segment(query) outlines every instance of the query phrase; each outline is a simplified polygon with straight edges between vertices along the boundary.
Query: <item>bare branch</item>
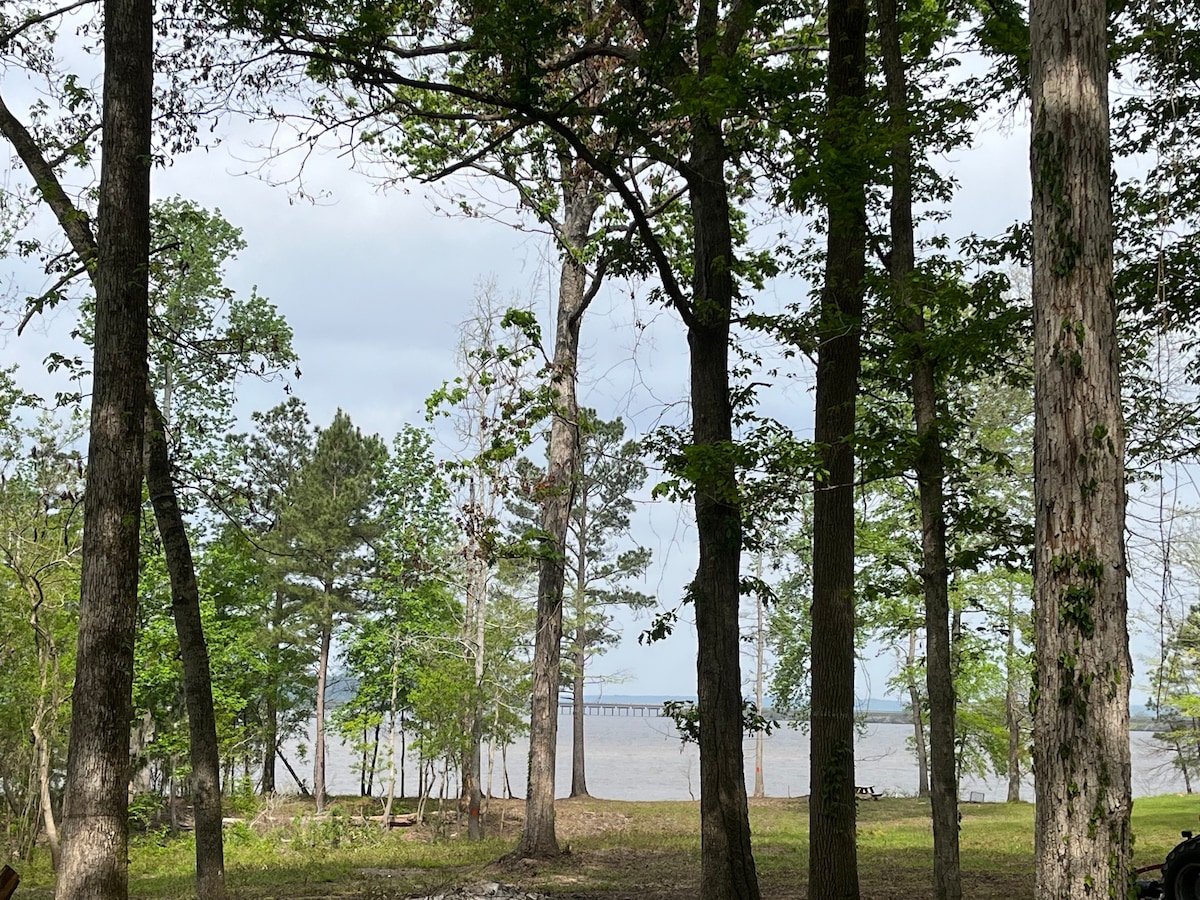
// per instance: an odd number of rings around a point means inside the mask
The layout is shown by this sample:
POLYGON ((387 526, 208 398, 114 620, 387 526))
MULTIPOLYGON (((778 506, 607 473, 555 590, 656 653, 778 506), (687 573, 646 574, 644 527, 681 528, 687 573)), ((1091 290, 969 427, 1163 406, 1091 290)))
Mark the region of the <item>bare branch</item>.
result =
POLYGON ((19 337, 32 318, 43 311, 48 301, 64 287, 76 278, 88 271, 86 266, 79 266, 60 277, 56 283, 36 298, 32 298, 28 301, 26 313, 17 327, 16 332, 19 337))
MULTIPOLYGON (((693 318, 689 302, 676 277, 668 257, 656 235, 638 197, 612 165, 599 157, 577 131, 563 121, 563 112, 542 109, 524 101, 490 95, 465 86, 406 76, 393 69, 362 60, 351 59, 320 49, 302 49, 285 43, 281 49, 287 54, 328 63, 352 70, 360 81, 379 87, 397 86, 439 93, 498 109, 506 109, 533 122, 538 122, 560 136, 591 169, 606 180, 622 200, 653 259, 665 292, 685 323, 690 326, 693 318)), ((677 170, 686 178, 691 174, 687 167, 680 165, 677 170)))
POLYGON ((97 3, 99 0, 78 0, 67 5, 36 16, 31 16, 23 21, 16 27, 0 35, 0 49, 4 48, 12 40, 26 30, 51 19, 87 5, 97 3))

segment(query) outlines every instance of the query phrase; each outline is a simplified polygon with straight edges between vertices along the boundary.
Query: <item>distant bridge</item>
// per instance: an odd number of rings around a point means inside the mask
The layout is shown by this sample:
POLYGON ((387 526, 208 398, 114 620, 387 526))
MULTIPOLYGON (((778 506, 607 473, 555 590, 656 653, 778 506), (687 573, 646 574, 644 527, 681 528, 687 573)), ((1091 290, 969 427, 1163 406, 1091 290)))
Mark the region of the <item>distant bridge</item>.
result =
MULTIPOLYGON (((650 717, 663 717, 663 707, 661 703, 641 703, 601 702, 587 702, 583 704, 584 715, 650 717)), ((574 707, 570 699, 559 702, 559 711, 560 715, 572 713, 574 707)))

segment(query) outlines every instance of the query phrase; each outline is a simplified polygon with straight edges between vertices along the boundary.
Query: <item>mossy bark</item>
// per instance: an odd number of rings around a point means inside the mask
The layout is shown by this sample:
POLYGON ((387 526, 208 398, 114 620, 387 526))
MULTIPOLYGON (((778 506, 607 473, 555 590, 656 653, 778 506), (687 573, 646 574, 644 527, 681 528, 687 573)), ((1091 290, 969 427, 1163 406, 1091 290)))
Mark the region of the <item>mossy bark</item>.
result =
POLYGON ((1104 0, 1035 0, 1031 5, 1032 82, 1033 282, 1035 345, 1035 611, 1037 639, 1034 750, 1037 803, 1035 848, 1037 897, 1047 900, 1126 896, 1130 886, 1130 750, 1128 736, 1130 670, 1126 599, 1124 441, 1113 291, 1106 11, 1104 0))

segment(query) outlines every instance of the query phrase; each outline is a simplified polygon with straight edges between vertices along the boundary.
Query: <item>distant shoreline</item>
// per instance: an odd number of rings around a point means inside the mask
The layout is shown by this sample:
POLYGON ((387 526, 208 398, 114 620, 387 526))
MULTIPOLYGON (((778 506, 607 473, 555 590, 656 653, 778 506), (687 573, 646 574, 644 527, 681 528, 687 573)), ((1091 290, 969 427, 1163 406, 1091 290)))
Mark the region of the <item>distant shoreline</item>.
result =
MULTIPOLYGON (((897 700, 872 698, 858 710, 866 723, 911 725, 911 714, 897 700)), ((670 702, 695 702, 696 698, 660 695, 634 695, 607 694, 602 695, 585 695, 585 702, 648 705, 654 705, 670 702)), ((1144 713, 1144 707, 1135 707, 1130 720, 1130 732, 1159 732, 1167 730, 1167 725, 1144 713)), ((765 712, 768 717, 776 716, 781 725, 786 723, 785 715, 768 708, 765 712)), ((567 697, 562 702, 565 706, 570 702, 567 697)))

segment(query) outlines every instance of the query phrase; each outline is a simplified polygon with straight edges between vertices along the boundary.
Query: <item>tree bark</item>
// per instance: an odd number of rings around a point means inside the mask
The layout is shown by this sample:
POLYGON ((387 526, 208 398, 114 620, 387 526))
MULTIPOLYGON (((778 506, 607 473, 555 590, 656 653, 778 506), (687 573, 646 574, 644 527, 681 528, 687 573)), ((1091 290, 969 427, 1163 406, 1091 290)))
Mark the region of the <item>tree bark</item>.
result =
POLYGON ((577 600, 576 611, 579 618, 575 629, 573 697, 572 722, 572 776, 570 797, 575 798, 589 797, 586 779, 585 727, 585 676, 587 628, 584 619, 585 609, 582 599, 582 589, 577 587, 576 594, 577 600))
POLYGON ((264 725, 261 794, 269 796, 277 791, 276 769, 279 740, 278 709, 279 700, 280 632, 284 619, 284 598, 281 590, 277 588, 273 593, 272 617, 270 622, 267 649, 268 684, 264 686, 264 725))
MULTIPOLYGON (((693 445, 707 455, 694 478, 699 561, 691 592, 696 617, 701 806, 701 895, 704 900, 758 900, 760 895, 751 844, 742 747, 742 714, 739 611, 742 526, 735 466, 732 456, 732 413, 729 378, 729 335, 733 294, 730 208, 724 169, 727 153, 719 123, 693 118, 688 192, 693 217, 694 259, 692 314, 688 329, 693 445)), ((697 46, 707 46, 706 23, 704 14, 697 26, 697 46)), ((702 79, 712 61, 702 54, 698 74, 702 79)))
POLYGON ((1035 846, 1036 894, 1044 900, 1127 895, 1131 884, 1129 701, 1130 672, 1126 599, 1124 441, 1113 291, 1106 4, 1101 0, 1035 0, 1031 4, 1031 171, 1033 191, 1033 287, 1035 346, 1035 545, 1036 693, 1034 755, 1037 795, 1035 846))
POLYGON ((587 621, 588 603, 587 591, 590 548, 591 518, 589 511, 590 494, 586 479, 578 486, 574 583, 574 610, 576 618, 573 652, 574 672, 572 722, 572 777, 570 798, 590 797, 586 783, 585 674, 588 643, 588 625, 587 621))
POLYGON ((128 745, 132 706, 133 651, 136 623, 143 428, 147 375, 148 276, 153 58, 153 3, 149 0, 105 0, 104 11, 103 153, 99 194, 93 382, 85 508, 78 649, 63 814, 63 857, 55 895, 62 900, 112 900, 128 894, 128 745))
POLYGON ((485 558, 485 552, 478 542, 485 516, 481 514, 480 504, 486 502, 486 490, 478 492, 484 496, 477 504, 476 483, 471 479, 468 521, 471 542, 468 547, 467 595, 463 637, 465 658, 473 667, 475 680, 469 709, 464 712, 465 731, 471 736, 462 764, 462 798, 468 806, 468 837, 472 840, 481 840, 484 835, 482 816, 481 763, 481 745, 483 725, 482 697, 484 666, 486 607, 488 584, 488 564, 485 558))
POLYGON ((196 839, 197 895, 206 900, 221 900, 225 895, 220 764, 208 652, 201 619, 199 590, 189 541, 171 476, 164 422, 152 392, 148 390, 145 418, 145 477, 166 559, 171 587, 173 612, 184 672, 184 689, 188 714, 191 787, 196 839))
POLYGON ((934 842, 933 883, 936 900, 960 900, 962 895, 959 850, 957 761, 955 751, 956 729, 956 700, 951 658, 944 490, 944 457, 940 434, 937 374, 927 346, 924 311, 912 296, 911 283, 916 268, 913 220, 913 151, 908 104, 908 84, 902 52, 896 0, 879 0, 880 47, 884 66, 892 144, 890 148, 892 187, 890 210, 891 251, 890 266, 894 305, 908 344, 911 391, 917 447, 914 463, 921 521, 922 579, 925 608, 926 646, 926 678, 930 712, 929 735, 932 821, 934 842))
MULTIPOLYGON (((755 700, 758 713, 762 714, 764 699, 765 634, 764 625, 764 604, 761 592, 756 592, 756 661, 755 684, 755 700)), ((762 798, 766 797, 763 767, 765 732, 760 728, 755 733, 755 777, 753 793, 754 798, 762 798)), ((762 556, 760 552, 757 559, 757 577, 761 583, 763 574, 762 567, 762 556)))
MULTIPOLYGON (((325 730, 326 694, 332 635, 332 611, 327 608, 326 613, 329 621, 322 621, 320 628, 315 714, 314 765, 314 794, 316 813, 323 812, 327 803, 327 797, 325 773, 325 730)), ((333 587, 327 583, 325 587, 326 595, 333 587)))
POLYGON ((914 733, 914 737, 918 766, 918 798, 928 798, 930 794, 928 750, 923 715, 923 700, 917 679, 911 675, 916 662, 917 639, 915 628, 910 630, 910 640, 906 668, 908 672, 907 678, 914 733))
MULTIPOLYGON (((51 797, 51 743, 42 726, 47 717, 52 720, 59 708, 58 689, 51 688, 52 696, 45 698, 50 702, 44 705, 40 699, 31 727, 31 731, 37 763, 39 801, 38 805, 51 858, 52 870, 58 871, 61 864, 61 845, 51 797)), ((56 654, 51 651, 53 658, 52 664, 54 684, 57 685, 58 667, 56 654)), ((43 667, 42 679, 44 691, 47 686, 47 673, 43 667)), ((35 827, 29 845, 31 851, 37 837, 35 827)), ((39 660, 44 668, 47 661, 39 660)))
POLYGON ((563 185, 562 261, 550 386, 553 408, 545 483, 541 492, 541 529, 537 618, 535 636, 528 784, 523 832, 514 855, 543 858, 558 856, 561 852, 556 838, 554 802, 558 712, 567 534, 571 510, 574 502, 581 453, 576 389, 578 348, 582 317, 590 297, 587 288, 587 270, 581 258, 601 196, 596 190, 592 173, 580 162, 563 157, 559 164, 563 185))
POLYGON ((1017 628, 1011 600, 1009 601, 1007 621, 1008 634, 1005 665, 1006 688, 1005 699, 1005 718, 1008 737, 1007 768, 1008 772, 1006 801, 1011 803, 1020 801, 1021 775, 1021 735, 1017 683, 1015 669, 1017 628))
POLYGON ((812 690, 809 894, 830 900, 857 900, 859 893, 857 865, 854 746, 854 456, 849 440, 853 433, 861 356, 860 341, 866 237, 865 192, 866 174, 862 159, 862 105, 865 92, 866 9, 863 0, 829 0, 828 122, 821 152, 829 215, 825 284, 822 291, 815 410, 815 439, 820 449, 824 474, 816 479, 814 505, 812 636, 812 690))

